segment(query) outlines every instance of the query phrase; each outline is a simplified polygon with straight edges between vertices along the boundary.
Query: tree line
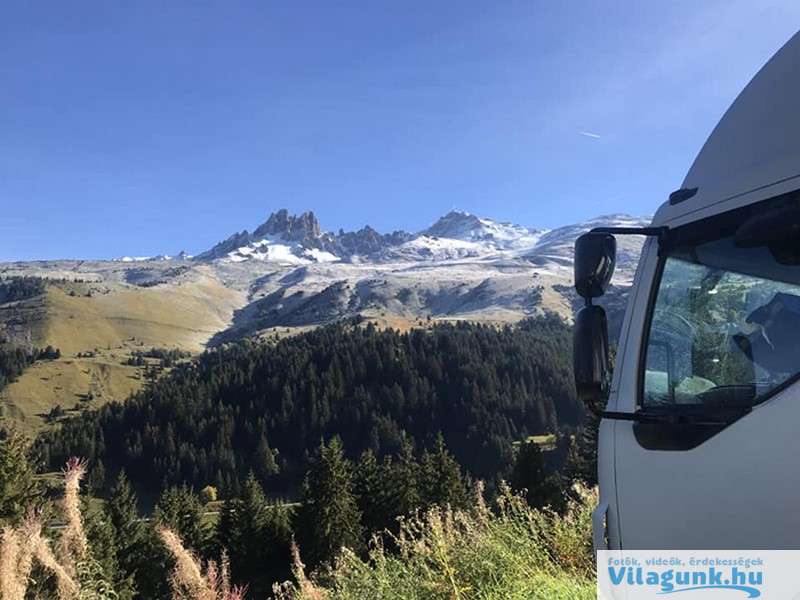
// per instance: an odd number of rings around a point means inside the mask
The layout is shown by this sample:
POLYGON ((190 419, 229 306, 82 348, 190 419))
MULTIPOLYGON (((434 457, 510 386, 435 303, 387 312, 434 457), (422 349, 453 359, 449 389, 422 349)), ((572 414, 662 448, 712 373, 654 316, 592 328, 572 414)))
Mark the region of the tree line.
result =
POLYGON ((0 278, 0 304, 27 299, 43 294, 46 290, 46 282, 43 278, 28 276, 11 276, 13 277, 0 278))
POLYGON ((123 468, 137 488, 151 492, 185 483, 198 489, 210 485, 235 492, 250 471, 275 494, 293 496, 300 490, 309 452, 323 439, 339 436, 352 459, 369 448, 379 460, 400 453, 405 436, 418 448, 433 448, 440 434, 457 461, 474 477, 491 480, 513 459, 514 444, 531 436, 579 426, 584 414, 575 397, 570 366, 571 335, 569 326, 553 314, 512 325, 501 327, 464 323, 436 325, 430 329, 404 332, 343 324, 332 325, 277 342, 242 341, 207 351, 195 361, 178 365, 171 373, 153 382, 123 404, 116 403, 65 421, 58 430, 44 434, 37 443, 39 460, 45 468, 56 468, 72 455, 85 456, 110 479, 123 468))
POLYGON ((156 348, 155 347, 148 350, 134 350, 124 364, 131 366, 145 366, 149 364, 146 359, 157 359, 161 367, 166 368, 172 368, 175 364, 181 360, 191 357, 191 353, 180 349, 156 348))
POLYGON ((38 348, 28 349, 20 347, 0 348, 0 389, 16 380, 26 368, 38 360, 54 360, 60 358, 61 354, 58 349, 48 345, 45 349, 38 348))

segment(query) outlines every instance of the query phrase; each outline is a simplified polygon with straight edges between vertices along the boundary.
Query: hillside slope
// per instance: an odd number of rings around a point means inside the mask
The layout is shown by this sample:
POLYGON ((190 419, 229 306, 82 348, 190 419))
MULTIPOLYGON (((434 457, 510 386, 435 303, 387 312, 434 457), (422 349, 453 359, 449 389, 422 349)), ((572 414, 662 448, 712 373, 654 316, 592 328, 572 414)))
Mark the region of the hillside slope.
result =
POLYGON ((406 434, 421 447, 430 447, 440 432, 454 455, 475 477, 493 477, 509 463, 514 443, 531 435, 554 433, 562 426, 578 426, 584 414, 574 395, 569 358, 571 351, 570 327, 554 315, 500 328, 463 323, 404 333, 343 324, 327 326, 277 343, 244 342, 207 352, 195 364, 181 366, 123 405, 111 404, 95 414, 65 422, 62 428, 40 440, 44 461, 55 467, 72 455, 81 455, 103 465, 109 474, 123 467, 132 481, 143 487, 189 482, 199 489, 208 484, 231 490, 252 470, 273 493, 290 494, 301 484, 308 449, 336 434, 355 456, 368 447, 379 456, 397 453, 406 434))
POLYGON ((144 367, 125 364, 134 352, 155 348, 176 348, 195 353, 202 350, 206 341, 230 322, 234 310, 243 304, 243 295, 205 276, 194 281, 143 288, 121 283, 84 283, 60 282, 49 285, 44 295, 6 307, 3 334, 7 344, 19 344, 39 347, 52 346, 60 350, 62 356, 57 360, 38 361, 24 371, 17 381, 0 390, 0 406, 3 416, 33 435, 49 423, 48 414, 56 406, 73 412, 89 408, 96 408, 109 401, 122 401, 142 386, 145 380, 144 367))
MULTIPOLYGON (((237 233, 194 258, 185 255, 106 261, 61 260, 0 264, 0 279, 23 276, 51 281, 42 295, 12 302, 0 297, 0 344, 60 348, 63 358, 35 365, 0 393, 4 417, 21 423, 33 433, 47 424, 45 416, 55 405, 67 409, 91 396, 84 408, 127 397, 144 383, 143 368, 123 365, 133 352, 154 347, 200 352, 203 348, 251 336, 280 337, 352 317, 402 331, 434 322, 464 320, 502 325, 551 311, 571 320, 574 298, 571 290, 573 245, 576 236, 598 225, 644 225, 648 220, 617 214, 550 230, 526 227, 453 211, 416 235, 400 231, 382 235, 368 226, 354 232, 325 232, 311 211, 296 217, 281 209, 254 230, 237 233)), ((615 288, 623 291, 630 284, 640 251, 641 238, 620 239, 615 288)))

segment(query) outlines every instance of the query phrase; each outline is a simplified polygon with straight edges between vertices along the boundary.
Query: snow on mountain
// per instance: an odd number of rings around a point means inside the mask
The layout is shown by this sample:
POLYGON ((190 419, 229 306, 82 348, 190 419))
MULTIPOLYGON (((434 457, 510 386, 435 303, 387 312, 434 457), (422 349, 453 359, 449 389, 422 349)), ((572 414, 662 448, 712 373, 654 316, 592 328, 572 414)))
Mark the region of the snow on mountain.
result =
MULTIPOLYGON (((650 219, 622 214, 608 215, 583 222, 547 230, 500 222, 459 211, 451 211, 417 234, 398 231, 384 235, 367 226, 357 231, 332 233, 324 231, 313 211, 292 216, 285 208, 275 212, 252 232, 245 230, 235 234, 193 258, 182 252, 176 259, 237 264, 257 263, 288 267, 342 263, 375 265, 402 263, 446 263, 450 261, 471 261, 486 262, 521 261, 541 269, 571 268, 574 242, 579 235, 595 227, 606 226, 645 226, 650 219)), ((633 236, 619 236, 618 241, 618 269, 632 272, 641 248, 642 238, 633 236)), ((151 257, 122 257, 121 262, 148 262, 170 260, 168 256, 151 257)))
POLYGON ((467 212, 451 211, 427 229, 419 234, 432 238, 442 238, 472 242, 479 242, 490 248, 504 250, 531 247, 535 245, 544 232, 509 223, 499 223, 490 219, 478 217, 467 212))
MULTIPOLYGON (((539 265, 554 263, 571 266, 575 241, 579 236, 596 227, 643 227, 649 225, 650 217, 638 217, 622 214, 613 214, 599 217, 579 223, 557 228, 543 234, 536 244, 524 257, 533 263, 539 265)), ((617 236, 617 270, 622 271, 630 271, 627 275, 632 276, 632 271, 636 266, 643 242, 643 238, 639 236, 617 236)))
POLYGON ((290 242, 283 236, 268 236, 239 247, 228 252, 223 258, 235 262, 241 262, 253 260, 289 265, 301 265, 313 263, 336 262, 340 260, 336 255, 316 247, 307 247, 301 242, 290 242))
POLYGON ((463 212, 453 211, 442 217, 430 227, 415 235, 400 231, 382 235, 367 225, 359 231, 331 233, 323 231, 315 215, 309 211, 298 216, 290 215, 286 209, 280 209, 251 233, 246 230, 235 234, 195 258, 200 261, 223 260, 235 262, 257 261, 284 264, 302 264, 345 261, 438 261, 482 257, 510 251, 522 251, 534 247, 546 232, 508 223, 500 223, 463 212))
POLYGON ((116 262, 130 263, 137 262, 159 262, 175 260, 189 260, 194 257, 181 250, 177 255, 173 256, 163 254, 159 254, 154 256, 123 256, 113 260, 116 262))
POLYGON ((236 262, 252 260, 274 262, 286 264, 306 264, 312 262, 328 262, 339 258, 331 252, 333 236, 322 233, 317 219, 313 212, 309 211, 298 216, 290 215, 286 209, 281 209, 273 214, 251 233, 247 230, 237 233, 197 256, 195 260, 204 261, 221 259, 236 262))
MULTIPOLYGON (((230 329, 216 338, 216 342, 271 328, 316 325, 349 316, 410 320, 429 318, 510 321, 543 310, 553 310, 569 318, 573 311, 572 272, 574 240, 594 226, 645 226, 649 219, 614 214, 551 230, 535 229, 452 211, 418 234, 399 232, 380 234, 368 226, 356 232, 326 233, 313 218, 300 216, 300 221, 281 210, 252 234, 243 231, 206 254, 223 282, 247 291, 251 303, 238 314, 230 329)), ((642 237, 618 236, 618 266, 613 282, 621 294, 631 281, 641 247, 642 237)))
POLYGON ((455 238, 430 236, 425 234, 421 234, 398 246, 390 248, 381 255, 380 259, 386 261, 394 260, 409 261, 442 261, 477 257, 485 255, 491 251, 491 247, 483 243, 455 238))
POLYGON ((124 256, 117 259, 116 260, 120 262, 126 263, 137 262, 142 262, 147 261, 152 258, 148 256, 134 256, 136 257, 128 256, 124 256))
MULTIPOLYGON (((570 319, 576 299, 572 286, 574 241, 580 234, 598 226, 645 226, 649 219, 622 215, 609 215, 547 231, 505 223, 454 210, 417 234, 400 231, 382 234, 367 226, 355 232, 325 232, 311 211, 297 216, 280 209, 254 230, 238 232, 194 258, 182 252, 176 256, 124 257, 115 261, 56 261, 6 264, 3 273, 101 281, 123 294, 130 286, 147 287, 149 295, 180 294, 190 288, 198 303, 212 302, 223 288, 241 301, 225 330, 215 330, 200 322, 191 326, 208 333, 211 344, 277 328, 307 327, 355 316, 375 320, 394 326, 411 326, 427 319, 462 319, 508 323, 548 309, 570 319), (215 291, 206 297, 208 286, 215 291)), ((626 287, 632 279, 642 244, 642 236, 617 236, 617 268, 612 282, 614 291, 603 300, 623 307, 626 287)), ((103 295, 103 302, 114 302, 111 297, 103 295)))

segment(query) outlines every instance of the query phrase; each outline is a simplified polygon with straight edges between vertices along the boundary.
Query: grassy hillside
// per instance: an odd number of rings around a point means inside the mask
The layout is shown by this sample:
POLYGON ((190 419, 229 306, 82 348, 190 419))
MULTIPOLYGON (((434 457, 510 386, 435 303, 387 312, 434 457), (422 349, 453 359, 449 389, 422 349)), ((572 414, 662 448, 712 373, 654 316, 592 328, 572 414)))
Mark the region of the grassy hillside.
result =
POLYGON ((42 347, 50 345, 61 350, 61 359, 34 363, 13 383, 0 392, 0 406, 3 417, 17 424, 28 434, 36 434, 48 425, 47 415, 56 405, 73 412, 87 408, 96 408, 110 401, 121 401, 142 387, 145 380, 143 368, 124 364, 133 352, 151 348, 175 348, 198 353, 211 336, 228 325, 234 310, 245 301, 240 293, 227 288, 211 277, 199 277, 192 281, 144 288, 125 284, 62 282, 48 284, 45 295, 1 306, 0 319, 8 342, 42 347))
POLYGON ((58 360, 37 362, 25 371, 19 379, 0 392, 0 400, 4 417, 13 422, 29 435, 34 435, 48 425, 47 415, 55 406, 61 406, 69 414, 85 409, 98 407, 103 403, 113 400, 122 400, 141 387, 143 380, 142 369, 123 365, 112 355, 78 359, 67 358, 58 360))
POLYGON ((91 284, 49 287, 46 304, 47 323, 43 343, 59 347, 64 355, 104 348, 124 351, 136 346, 175 347, 198 352, 212 335, 226 326, 235 308, 244 301, 239 294, 208 277, 197 281, 178 285, 167 284, 145 288, 120 284, 103 286, 96 292, 91 284))

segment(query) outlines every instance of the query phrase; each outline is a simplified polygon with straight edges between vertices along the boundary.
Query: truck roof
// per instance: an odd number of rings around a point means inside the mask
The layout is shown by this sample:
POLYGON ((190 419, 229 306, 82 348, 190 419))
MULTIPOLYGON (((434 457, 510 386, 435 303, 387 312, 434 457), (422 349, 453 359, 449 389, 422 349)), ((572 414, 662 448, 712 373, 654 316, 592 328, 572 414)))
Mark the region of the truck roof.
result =
POLYGON ((798 32, 766 63, 739 95, 724 115, 703 146, 686 176, 681 189, 690 190, 697 188, 696 194, 684 200, 671 203, 667 201, 658 210, 653 220, 654 225, 676 226, 788 192, 800 188, 800 32, 798 32))

